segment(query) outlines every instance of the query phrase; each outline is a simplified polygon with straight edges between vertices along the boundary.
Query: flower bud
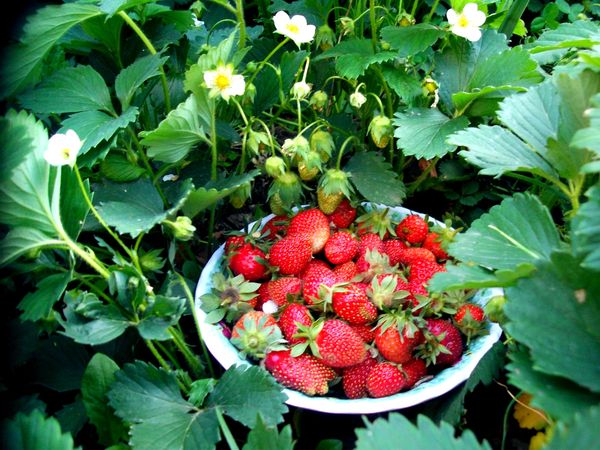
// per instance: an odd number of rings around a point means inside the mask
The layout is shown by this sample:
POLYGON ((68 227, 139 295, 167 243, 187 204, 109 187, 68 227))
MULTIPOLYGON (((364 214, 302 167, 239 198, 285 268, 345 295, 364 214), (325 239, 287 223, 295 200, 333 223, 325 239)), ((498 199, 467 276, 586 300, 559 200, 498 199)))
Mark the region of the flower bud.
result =
POLYGON ((350 99, 349 100, 351 105, 359 110, 363 104, 367 101, 366 97, 361 92, 357 91, 354 92, 354 93, 350 95, 350 99))
POLYGON ((242 104, 245 105, 252 104, 254 103, 254 99, 256 95, 256 89, 255 84, 251 83, 247 85, 246 85, 244 94, 243 95, 242 100, 242 104))
POLYGON ((308 96, 311 90, 311 85, 303 81, 295 82, 292 88, 292 94, 294 99, 302 100, 303 99, 308 96))
POLYGON ((402 27, 406 27, 411 26, 415 24, 415 19, 409 14, 405 12, 404 12, 398 17, 397 21, 399 26, 402 27))
POLYGON ((389 42, 382 40, 381 39, 380 43, 382 50, 386 50, 384 51, 390 50, 391 46, 389 42))
POLYGON ((271 156, 265 160, 265 170, 270 177, 276 178, 282 175, 286 170, 286 165, 283 159, 277 156, 271 156))
POLYGON ((192 225, 192 222, 190 218, 186 216, 178 216, 174 222, 169 220, 165 220, 161 223, 167 226, 173 234, 176 240, 187 241, 193 238, 193 235, 196 230, 196 227, 192 225))
POLYGON ((258 67, 256 63, 257 62, 251 61, 247 63, 245 69, 250 73, 254 73, 258 67))
POLYGON ((318 28, 316 38, 316 42, 322 51, 324 51, 332 47, 335 43, 335 34, 333 30, 326 24, 325 24, 318 28))
POLYGON ((369 126, 370 135, 373 141, 378 148, 384 148, 388 145, 393 133, 392 124, 391 119, 385 116, 381 115, 376 115, 372 120, 369 126))
POLYGON ((142 254, 139 259, 141 267, 146 271, 156 272, 160 271, 163 267, 165 263, 165 259, 160 257, 160 249, 154 249, 142 254))
POLYGON ((317 111, 322 111, 327 104, 328 99, 328 95, 323 91, 319 90, 314 92, 309 102, 312 108, 317 111))

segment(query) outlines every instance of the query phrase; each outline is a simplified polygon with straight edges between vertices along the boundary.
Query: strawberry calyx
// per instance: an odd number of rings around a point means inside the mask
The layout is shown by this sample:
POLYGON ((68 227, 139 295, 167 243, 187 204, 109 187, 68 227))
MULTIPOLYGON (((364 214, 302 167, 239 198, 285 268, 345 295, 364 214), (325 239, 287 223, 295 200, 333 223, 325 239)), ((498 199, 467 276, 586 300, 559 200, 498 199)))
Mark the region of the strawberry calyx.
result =
POLYGON ((386 311, 392 309, 396 309, 402 306, 410 295, 410 292, 403 290, 399 290, 399 279, 397 274, 391 273, 393 274, 378 275, 373 278, 370 285, 367 289, 367 294, 371 301, 378 309, 386 311))
POLYGON ((390 235, 394 236, 396 235, 393 222, 389 213, 389 207, 382 210, 373 210, 359 216, 356 220, 358 234, 370 233, 374 233, 379 235, 382 240, 390 235))
POLYGON ((231 343, 240 350, 240 356, 244 357, 249 356, 258 359, 264 358, 268 352, 287 349, 286 342, 279 328, 274 322, 272 316, 263 313, 257 320, 255 316, 246 315, 239 319, 234 328, 231 339, 231 343))
POLYGON ((236 321, 245 313, 252 310, 256 305, 260 283, 251 282, 246 280, 243 275, 238 275, 234 277, 227 277, 223 274, 219 272, 212 277, 213 286, 210 293, 204 295, 201 299, 201 307, 207 314, 206 319, 208 323, 217 323, 224 319, 230 322, 236 321))

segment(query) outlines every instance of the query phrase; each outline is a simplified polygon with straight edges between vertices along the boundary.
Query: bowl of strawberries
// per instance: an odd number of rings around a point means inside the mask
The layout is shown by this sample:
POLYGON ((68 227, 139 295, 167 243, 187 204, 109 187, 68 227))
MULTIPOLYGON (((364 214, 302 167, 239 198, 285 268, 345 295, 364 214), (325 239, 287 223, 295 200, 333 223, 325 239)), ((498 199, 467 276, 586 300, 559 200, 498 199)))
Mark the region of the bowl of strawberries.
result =
POLYGON ((196 305, 203 337, 210 352, 225 369, 237 363, 262 365, 283 387, 289 405, 329 413, 358 414, 375 413, 406 408, 440 396, 466 380, 484 355, 501 336, 501 327, 487 320, 483 308, 490 299, 503 293, 501 289, 459 290, 430 294, 427 284, 436 273, 446 271, 445 263, 451 259, 444 248, 455 232, 440 222, 405 208, 366 203, 355 206, 345 199, 332 214, 324 214, 319 208, 307 206, 298 209, 290 216, 268 216, 229 236, 224 244, 214 252, 203 270, 196 289, 196 305))

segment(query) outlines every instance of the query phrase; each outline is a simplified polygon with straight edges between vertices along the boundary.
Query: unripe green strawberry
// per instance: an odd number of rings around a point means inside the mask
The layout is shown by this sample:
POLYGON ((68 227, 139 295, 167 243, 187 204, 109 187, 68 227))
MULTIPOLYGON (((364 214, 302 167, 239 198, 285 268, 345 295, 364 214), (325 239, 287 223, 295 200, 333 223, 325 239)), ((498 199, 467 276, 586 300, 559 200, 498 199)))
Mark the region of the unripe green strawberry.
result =
POLYGON ((274 178, 277 178, 285 173, 287 168, 285 163, 283 159, 277 156, 271 156, 266 159, 265 164, 265 170, 268 175, 274 178))
POLYGON ((309 103, 312 108, 317 111, 321 111, 327 106, 328 96, 323 90, 318 90, 313 93, 309 102, 309 103))
POLYGON ((300 178, 304 181, 309 181, 313 179, 320 173, 321 169, 321 161, 320 157, 318 153, 314 151, 309 151, 307 155, 299 160, 298 165, 298 171, 300 178))
POLYGON ((369 125, 368 130, 373 141, 378 148, 385 148, 389 143, 393 134, 392 121, 387 117, 382 115, 378 115, 373 118, 369 125))
POLYGON ((281 198, 277 192, 270 197, 269 202, 269 207, 272 213, 276 215, 286 215, 288 211, 281 198))
POLYGON ((307 395, 324 395, 329 391, 328 383, 335 378, 336 374, 334 370, 328 367, 315 357, 307 354, 303 354, 296 357, 292 357, 289 350, 269 352, 265 359, 265 367, 279 383, 288 388, 300 391, 307 395))
POLYGON ((255 131, 250 129, 247 134, 246 143, 246 148, 256 155, 262 154, 264 149, 269 145, 269 138, 267 134, 263 131, 255 131))
POLYGON ((348 198, 350 197, 352 190, 349 180, 349 174, 340 169, 329 169, 324 174, 319 181, 317 196, 319 207, 324 214, 332 214, 340 204, 344 196, 348 198))
POLYGON ((248 182, 243 184, 239 187, 230 195, 229 200, 230 204, 235 208, 238 209, 242 208, 245 203, 251 196, 251 186, 250 182, 248 182))
POLYGON ((307 139, 303 135, 299 135, 292 139, 286 139, 283 144, 281 149, 282 153, 283 153, 289 157, 295 162, 299 156, 306 155, 310 149, 310 145, 307 139))
POLYGON ((325 23, 325 24, 321 26, 317 29, 316 36, 316 43, 322 51, 324 51, 330 48, 334 45, 336 40, 334 32, 329 25, 325 23))
POLYGON ((273 213, 277 215, 283 215, 294 206, 298 204, 302 195, 302 186, 298 176, 293 172, 287 171, 274 180, 269 190, 268 196, 269 198, 269 204, 273 213))
POLYGON ((331 214, 339 205, 344 197, 341 192, 330 194, 326 194, 322 188, 317 188, 317 199, 319 207, 325 214, 331 214))
POLYGON ((322 129, 318 129, 311 134, 310 139, 310 149, 317 152, 320 156, 323 163, 328 162, 332 154, 335 147, 334 141, 332 135, 328 132, 322 129))

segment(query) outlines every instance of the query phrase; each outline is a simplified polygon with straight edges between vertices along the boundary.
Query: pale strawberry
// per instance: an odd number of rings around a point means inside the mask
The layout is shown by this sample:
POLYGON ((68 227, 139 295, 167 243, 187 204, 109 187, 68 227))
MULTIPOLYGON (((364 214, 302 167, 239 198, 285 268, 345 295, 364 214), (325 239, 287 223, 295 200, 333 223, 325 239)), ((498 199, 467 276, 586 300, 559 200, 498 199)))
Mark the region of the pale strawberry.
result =
POLYGON ((288 388, 300 391, 307 395, 324 395, 328 393, 329 389, 328 383, 336 377, 336 373, 332 368, 328 367, 315 357, 307 354, 303 354, 296 357, 292 357, 289 350, 271 352, 266 355, 265 362, 265 367, 279 383, 288 388))
POLYGON ((415 215, 409 215, 402 220, 396 227, 396 235, 401 239, 405 240, 411 244, 421 244, 425 239, 429 231, 429 227, 426 221, 421 216, 415 215))
POLYGON ((406 385, 406 380, 402 372, 397 365, 389 362, 380 362, 371 368, 367 377, 367 382, 366 384, 367 390, 371 397, 379 398, 395 394, 401 391, 406 385))
POLYGON ((332 303, 333 309, 338 316, 350 324, 367 324, 376 320, 377 316, 377 309, 370 300, 366 292, 368 286, 363 283, 351 283, 338 289, 334 289, 332 303))
POLYGON ((325 245, 324 250, 326 258, 333 264, 341 264, 353 260, 358 253, 359 245, 358 241, 350 232, 341 230, 333 233, 325 245))
POLYGON ((344 392, 348 398, 353 399, 368 397, 367 382, 367 378, 371 370, 377 363, 376 359, 368 355, 367 358, 362 362, 354 366, 343 369, 342 376, 342 384, 344 392))
POLYGON ((298 212, 295 216, 291 218, 287 231, 287 236, 301 235, 306 237, 310 240, 313 254, 320 252, 324 247, 330 236, 330 232, 329 219, 318 207, 298 212))
POLYGON ((298 275, 305 267, 312 258, 312 251, 311 242, 303 235, 288 236, 288 235, 273 244, 269 252, 269 264, 277 269, 281 275, 298 275))

